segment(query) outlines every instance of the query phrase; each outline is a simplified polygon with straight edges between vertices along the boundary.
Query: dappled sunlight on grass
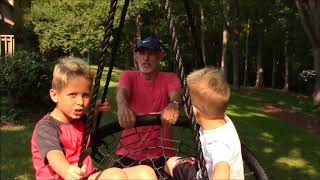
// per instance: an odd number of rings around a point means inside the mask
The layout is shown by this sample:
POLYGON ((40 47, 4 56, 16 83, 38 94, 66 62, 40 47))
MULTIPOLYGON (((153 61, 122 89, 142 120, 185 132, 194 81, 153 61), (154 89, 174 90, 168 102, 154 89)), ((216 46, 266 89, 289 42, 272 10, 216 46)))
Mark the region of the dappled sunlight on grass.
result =
POLYGON ((285 168, 288 169, 288 168, 295 169, 299 169, 299 170, 304 172, 304 173, 308 174, 309 177, 319 176, 320 175, 319 172, 317 172, 315 167, 311 165, 309 161, 302 157, 302 155, 301 151, 297 149, 294 149, 289 152, 288 156, 286 156, 280 157, 275 160, 276 165, 279 167, 285 168))
POLYGON ((266 118, 269 117, 269 116, 261 112, 250 112, 242 113, 237 111, 229 110, 225 113, 228 115, 240 117, 244 118, 242 117, 251 118, 262 117, 266 118))
POLYGON ((273 143, 274 141, 274 136, 269 133, 265 132, 264 131, 261 135, 261 137, 259 139, 269 143, 273 143))
POLYGON ((302 141, 302 139, 298 137, 293 137, 292 140, 293 142, 298 143, 302 141))
POLYGON ((33 176, 32 176, 26 172, 26 173, 15 177, 14 179, 17 180, 32 180, 33 178, 33 176))
POLYGON ((236 110, 234 111, 238 110, 243 111, 247 110, 254 111, 262 111, 262 108, 258 106, 241 105, 239 104, 232 104, 234 105, 229 105, 228 108, 228 110, 236 110))
POLYGON ((2 130, 7 131, 21 131, 25 129, 27 127, 23 125, 17 125, 13 126, 9 125, 11 126, 4 126, 0 128, 1 130, 2 132, 2 130))
MULTIPOLYGON (((116 87, 117 85, 117 83, 112 81, 110 81, 109 84, 108 88, 109 86, 109 88, 112 87, 116 87)), ((100 83, 100 88, 103 89, 105 88, 105 81, 104 81, 100 83)))
POLYGON ((278 158, 276 161, 276 163, 281 164, 283 164, 289 167, 291 167, 300 168, 305 167, 306 163, 304 159, 295 157, 294 158, 292 157, 280 157, 282 158, 278 158))
POLYGON ((264 154, 265 153, 268 153, 269 154, 274 152, 272 148, 267 147, 263 149, 264 154))

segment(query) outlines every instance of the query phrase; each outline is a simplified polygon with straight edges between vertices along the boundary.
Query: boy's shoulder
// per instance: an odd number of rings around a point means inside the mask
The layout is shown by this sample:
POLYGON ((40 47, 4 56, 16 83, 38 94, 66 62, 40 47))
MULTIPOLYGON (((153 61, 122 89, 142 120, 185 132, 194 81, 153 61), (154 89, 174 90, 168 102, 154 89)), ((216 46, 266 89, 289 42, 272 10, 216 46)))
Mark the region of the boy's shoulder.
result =
POLYGON ((59 127, 61 123, 53 118, 53 117, 48 114, 44 116, 37 122, 37 123, 35 127, 35 129, 40 129, 46 127, 52 127, 57 128, 59 127))
POLYGON ((226 141, 230 139, 238 138, 237 130, 236 129, 231 119, 226 115, 225 116, 225 123, 220 125, 215 128, 211 129, 207 129, 205 130, 201 125, 199 130, 202 135, 213 141, 216 139, 220 139, 226 141), (210 137, 212 138, 209 138, 210 137))

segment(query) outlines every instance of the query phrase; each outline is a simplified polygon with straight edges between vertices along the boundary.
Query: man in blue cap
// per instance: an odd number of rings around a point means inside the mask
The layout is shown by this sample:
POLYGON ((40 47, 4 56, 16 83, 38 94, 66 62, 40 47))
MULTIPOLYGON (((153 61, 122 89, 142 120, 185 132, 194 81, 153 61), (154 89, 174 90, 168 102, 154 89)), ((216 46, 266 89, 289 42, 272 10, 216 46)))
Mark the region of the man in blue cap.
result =
POLYGON ((161 61, 165 55, 161 49, 159 40, 154 37, 151 36, 139 41, 135 50, 134 56, 134 60, 138 67, 138 70, 130 70, 122 72, 119 78, 116 97, 118 109, 118 118, 120 126, 126 129, 123 132, 118 146, 117 153, 122 158, 122 164, 128 165, 143 159, 148 163, 157 159, 163 159, 163 156, 170 157, 176 155, 172 149, 162 147, 172 147, 172 143, 164 140, 167 139, 172 139, 171 135, 170 125, 175 124, 178 119, 179 113, 179 105, 181 101, 181 87, 180 82, 176 74, 171 72, 161 72, 159 66, 161 61), (162 126, 149 126, 134 128, 136 120, 135 115, 140 114, 149 114, 152 113, 161 113, 161 118, 164 122, 162 126), (140 151, 141 148, 148 149, 140 151))

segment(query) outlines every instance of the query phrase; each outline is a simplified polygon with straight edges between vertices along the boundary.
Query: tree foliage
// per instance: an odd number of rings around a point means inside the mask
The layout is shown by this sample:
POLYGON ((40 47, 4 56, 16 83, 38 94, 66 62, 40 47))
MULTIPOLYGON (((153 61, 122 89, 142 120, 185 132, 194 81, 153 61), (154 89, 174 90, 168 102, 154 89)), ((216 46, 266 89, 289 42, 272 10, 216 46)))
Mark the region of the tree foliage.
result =
POLYGON ((1 81, 0 85, 1 89, 5 89, 5 93, 9 99, 11 104, 20 109, 35 107, 47 108, 50 104, 48 93, 51 83, 52 64, 43 59, 39 55, 35 53, 31 53, 24 51, 18 51, 13 55, 3 59, 1 59, 0 67, 1 81))
MULTIPOLYGON (((283 88, 289 82, 289 90, 298 90, 305 92, 299 85, 299 81, 295 81, 303 70, 315 69, 311 44, 306 40, 309 36, 303 31, 298 10, 294 1, 271 0, 265 1, 241 0, 239 4, 239 18, 237 18, 237 27, 240 31, 238 39, 239 54, 236 59, 232 59, 232 40, 227 44, 226 67, 228 67, 228 79, 229 83, 242 82, 246 73, 246 85, 254 86, 256 79, 256 74, 259 66, 263 68, 263 76, 261 80, 261 87, 268 87, 283 88), (239 66, 240 73, 231 70, 234 65, 239 66)), ((95 61, 100 55, 100 45, 104 32, 103 22, 107 18, 110 0, 33 0, 31 10, 28 16, 28 23, 33 26, 38 37, 41 53, 53 55, 56 51, 60 56, 64 53, 71 53, 82 56, 90 55, 95 61)), ((223 46, 222 37, 224 25, 231 22, 231 13, 228 18, 224 13, 226 1, 222 0, 212 1, 207 0, 203 1, 187 0, 191 3, 190 10, 193 17, 192 23, 196 26, 196 33, 191 33, 191 30, 183 1, 171 1, 172 20, 176 26, 177 35, 186 72, 192 71, 196 67, 200 69, 201 65, 196 61, 194 39, 201 39, 201 47, 205 53, 207 65, 221 67, 221 59, 223 46)), ((175 70, 173 47, 164 16, 161 0, 136 0, 130 2, 122 35, 120 46, 117 51, 115 65, 120 68, 129 69, 133 67, 133 52, 136 41, 150 35, 155 35, 161 40, 163 48, 167 55, 162 64, 163 69, 170 71, 175 70)), ((113 36, 118 26, 123 1, 118 1, 117 11, 115 16, 113 36)), ((233 32, 231 28, 236 26, 229 26, 229 31, 233 32)), ((110 43, 114 42, 112 35, 110 43)), ((233 9, 232 4, 229 8, 233 9)))
POLYGON ((103 21, 105 18, 108 11, 108 2, 103 0, 98 0, 94 1, 88 0, 33 0, 30 13, 27 17, 30 24, 34 26, 34 32, 39 36, 40 50, 43 53, 49 53, 56 50, 83 56, 90 52, 94 52, 100 50, 100 43, 104 33, 103 30, 103 21))

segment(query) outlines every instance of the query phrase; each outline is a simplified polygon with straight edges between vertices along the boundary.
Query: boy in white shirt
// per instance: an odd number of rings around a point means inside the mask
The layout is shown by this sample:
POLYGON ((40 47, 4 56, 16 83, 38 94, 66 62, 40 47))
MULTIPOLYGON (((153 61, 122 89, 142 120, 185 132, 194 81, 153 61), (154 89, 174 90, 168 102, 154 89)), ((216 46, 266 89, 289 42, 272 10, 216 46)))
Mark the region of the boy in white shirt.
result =
MULTIPOLYGON (((224 114, 226 110, 230 96, 230 89, 221 72, 212 68, 206 68, 192 72, 187 78, 187 84, 190 91, 190 96, 193 104, 192 108, 197 122, 200 126, 199 132, 203 155, 206 162, 206 166, 209 179, 244 179, 242 155, 241 154, 241 144, 236 130, 230 118, 224 114)), ((201 179, 201 173, 198 169, 198 162, 193 158, 171 157, 166 163, 165 168, 166 172, 172 177, 179 180, 196 179, 201 179)))

